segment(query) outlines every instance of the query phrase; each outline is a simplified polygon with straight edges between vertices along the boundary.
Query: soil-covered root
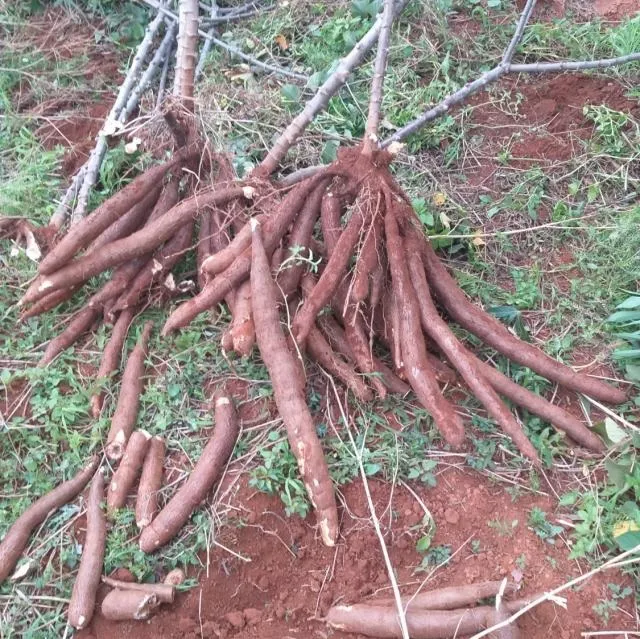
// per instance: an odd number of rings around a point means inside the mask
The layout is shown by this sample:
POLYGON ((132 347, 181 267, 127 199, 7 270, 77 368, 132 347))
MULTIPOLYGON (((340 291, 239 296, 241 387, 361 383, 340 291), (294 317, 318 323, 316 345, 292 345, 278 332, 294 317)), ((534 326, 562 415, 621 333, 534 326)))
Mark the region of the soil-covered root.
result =
POLYGON ((158 512, 158 495, 161 488, 164 470, 165 448, 164 440, 157 436, 151 439, 143 464, 142 471, 138 487, 135 509, 137 527, 141 529, 149 525, 158 512))
POLYGON ((122 581, 103 576, 101 581, 114 589, 153 593, 157 597, 159 602, 164 603, 173 603, 175 596, 175 585, 167 583, 139 583, 122 581))
POLYGON ((43 522, 60 507, 74 499, 85 487, 98 468, 99 462, 98 457, 94 457, 87 466, 82 469, 71 479, 62 483, 45 495, 37 499, 11 526, 0 544, 0 584, 4 581, 13 571, 26 545, 33 530, 43 522))
POLYGON ((518 423, 508 408, 502 401, 490 383, 486 380, 477 364, 475 359, 455 336, 438 313, 432 300, 419 251, 409 237, 405 243, 406 252, 411 281, 419 304, 423 329, 442 351, 451 363, 459 372, 476 397, 485 407, 490 416, 497 422, 516 445, 521 453, 537 464, 541 463, 538 454, 524 432, 522 425, 518 423))
MULTIPOLYGON (((463 607, 474 604, 481 600, 491 597, 495 597, 500 591, 502 581, 488 581, 477 583, 446 587, 428 591, 423 591, 411 596, 406 596, 401 598, 403 609, 415 610, 419 609, 426 610, 449 610, 463 607)), ((395 599, 392 597, 372 599, 362 603, 378 607, 395 606, 395 599)), ((508 595, 515 593, 516 587, 513 582, 508 582, 503 594, 508 595)))
MULTIPOLYGON (((495 607, 490 606, 477 606, 479 607, 445 610, 428 610, 411 607, 405 613, 409 633, 412 639, 451 639, 451 637, 472 635, 494 625, 497 620, 495 607)), ((402 631, 398 618, 398 612, 395 606, 375 606, 363 604, 333 606, 328 612, 325 620, 334 629, 349 633, 359 634, 382 639, 402 639, 402 631)), ((504 603, 504 609, 512 614, 526 606, 530 600, 516 600, 504 603)))
POLYGON ((400 308, 401 332, 400 337, 402 358, 406 376, 420 401, 433 417, 436 425, 446 441, 455 447, 461 445, 464 439, 464 427, 452 404, 443 397, 426 354, 426 347, 423 335, 417 297, 410 279, 402 242, 391 197, 387 197, 387 209, 385 217, 385 236, 394 293, 400 308))
POLYGON ((240 431, 237 415, 231 399, 226 396, 219 396, 215 402, 215 426, 211 437, 189 477, 172 498, 149 525, 142 530, 139 543, 142 551, 148 553, 153 552, 170 541, 181 529, 221 476, 231 455, 240 431))
POLYGON ((269 261, 263 245, 258 222, 253 221, 251 286, 257 341, 263 361, 269 373, 273 388, 276 405, 286 427, 289 441, 310 499, 315 509, 323 542, 330 547, 335 544, 339 531, 339 523, 335 495, 320 441, 306 403, 303 381, 299 378, 297 361, 291 352, 281 328, 275 286, 270 270, 269 261))
POLYGON ((107 497, 107 510, 112 513, 125 505, 128 495, 141 471, 150 443, 151 436, 146 430, 138 430, 133 432, 128 441, 120 463, 110 482, 107 497))
POLYGON ((169 239, 186 223, 193 220, 193 216, 202 206, 221 206, 232 200, 244 197, 248 192, 241 187, 230 187, 225 189, 204 191, 182 201, 157 219, 128 236, 110 243, 88 254, 77 258, 70 262, 61 264, 58 270, 38 276, 28 289, 19 303, 23 305, 34 303, 46 295, 56 290, 73 286, 84 282, 110 268, 153 251, 169 239))
POLYGON ((122 457, 128 440, 134 429, 137 420, 140 398, 144 389, 145 379, 145 360, 147 356, 149 339, 153 325, 153 322, 147 322, 144 327, 141 336, 128 359, 122 376, 120 392, 115 411, 112 418, 110 431, 107 438, 106 453, 109 460, 118 460, 122 457))
POLYGON ((113 621, 136 621, 149 619, 155 612, 161 603, 157 595, 153 592, 141 590, 128 589, 128 590, 116 588, 106 595, 102 603, 101 608, 102 615, 108 620, 113 621))
POLYGON ((149 217, 157 202, 161 191, 161 184, 156 184, 142 199, 131 207, 129 211, 104 230, 86 249, 87 255, 116 240, 127 236, 136 231, 143 226, 149 217))
POLYGON ((84 307, 74 315, 66 328, 56 337, 49 342, 42 357, 38 363, 38 366, 42 367, 46 366, 51 362, 62 352, 74 344, 79 339, 81 335, 88 331, 101 314, 101 309, 94 307, 84 307))
POLYGON ((567 366, 553 359, 535 347, 517 338, 498 320, 475 305, 469 300, 440 261, 429 243, 422 240, 421 251, 429 284, 437 299, 451 318, 509 359, 529 368, 548 379, 554 381, 568 389, 583 393, 593 398, 608 403, 617 404, 625 402, 627 397, 623 391, 601 381, 576 372, 567 366))
MULTIPOLYGON (((96 376, 98 383, 104 383, 113 373, 119 369, 123 348, 129 328, 134 316, 134 312, 131 308, 120 313, 120 314, 114 326, 110 337, 103 351, 100 363, 96 376)), ((105 393, 104 389, 101 389, 92 395, 90 402, 92 416, 97 419, 100 415, 103 406, 105 393)))
POLYGON ((179 150, 167 163, 150 168, 102 204, 88 216, 79 223, 72 227, 48 255, 40 263, 39 272, 44 275, 53 273, 69 262, 76 254, 85 248, 106 229, 114 223, 157 186, 168 172, 191 157, 196 157, 198 149, 194 147, 179 150))
POLYGON ((83 629, 89 624, 94 612, 97 592, 102 572, 106 538, 106 521, 102 506, 102 502, 104 498, 104 477, 101 469, 93 476, 87 500, 87 516, 86 535, 79 568, 72 593, 68 611, 68 621, 75 629, 83 629))
POLYGON ((228 331, 228 336, 223 336, 223 343, 230 344, 232 348, 224 350, 232 350, 242 357, 248 357, 253 349, 255 342, 255 329, 252 310, 251 297, 251 286, 249 278, 237 287, 234 298, 234 303, 232 313, 232 321, 228 331))

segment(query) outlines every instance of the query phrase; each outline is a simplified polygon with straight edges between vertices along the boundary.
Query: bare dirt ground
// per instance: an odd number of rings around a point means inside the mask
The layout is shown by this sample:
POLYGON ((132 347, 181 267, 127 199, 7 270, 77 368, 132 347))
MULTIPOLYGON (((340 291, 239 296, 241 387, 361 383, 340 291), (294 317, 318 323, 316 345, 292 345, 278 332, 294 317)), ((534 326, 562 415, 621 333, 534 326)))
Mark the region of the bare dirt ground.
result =
MULTIPOLYGON (((321 619, 333 602, 353 602, 392 594, 362 484, 356 480, 342 491, 342 536, 335 550, 326 548, 320 542, 311 522, 285 516, 280 500, 241 486, 232 501, 238 509, 236 520, 226 528, 220 541, 251 562, 243 561, 220 549, 211 548, 209 576, 201 576, 200 585, 146 623, 109 623, 97 615, 90 631, 79 635, 84 639, 141 638, 164 637, 171 638, 262 637, 269 639, 288 637, 357 637, 339 632, 329 634, 321 619)), ((530 509, 537 507, 547 512, 556 510, 555 500, 547 494, 527 494, 513 502, 502 486, 495 485, 475 473, 452 468, 440 473, 436 488, 414 487, 422 504, 404 488, 370 480, 373 501, 403 592, 410 595, 420 587, 427 589, 514 576, 521 580, 523 597, 548 590, 580 574, 587 566, 567 559, 568 551, 564 538, 548 544, 526 527, 530 509), (422 558, 414 547, 422 532, 425 503, 435 519, 437 532, 432 545, 450 544, 453 556, 445 567, 416 572, 422 558)), ((607 597, 608 584, 630 585, 620 574, 602 574, 568 594, 567 611, 548 603, 521 618, 522 635, 534 638, 555 637, 569 639, 602 628, 602 622, 592 610, 593 603, 607 597)), ((610 618, 609 628, 634 630, 633 616, 619 611, 610 618)), ((621 609, 633 609, 630 598, 620 603, 621 609)), ((561 510, 549 519, 562 518, 561 510)))

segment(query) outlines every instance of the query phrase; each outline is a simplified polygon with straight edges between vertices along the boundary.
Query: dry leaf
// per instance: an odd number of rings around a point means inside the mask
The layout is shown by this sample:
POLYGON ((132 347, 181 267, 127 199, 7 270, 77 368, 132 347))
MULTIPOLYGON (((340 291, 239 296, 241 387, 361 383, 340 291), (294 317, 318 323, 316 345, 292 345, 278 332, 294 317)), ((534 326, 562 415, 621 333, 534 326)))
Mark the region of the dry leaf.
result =
POLYGON ((444 205, 447 199, 447 195, 441 192, 436 192, 433 196, 433 201, 434 205, 439 207, 444 205))
POLYGON ((480 232, 479 230, 474 232, 474 236, 475 236, 472 241, 472 244, 476 246, 482 246, 486 244, 482 236, 481 230, 480 232))
POLYGON ((279 34, 274 38, 276 43, 281 50, 286 50, 289 48, 289 44, 286 37, 282 34, 279 34))

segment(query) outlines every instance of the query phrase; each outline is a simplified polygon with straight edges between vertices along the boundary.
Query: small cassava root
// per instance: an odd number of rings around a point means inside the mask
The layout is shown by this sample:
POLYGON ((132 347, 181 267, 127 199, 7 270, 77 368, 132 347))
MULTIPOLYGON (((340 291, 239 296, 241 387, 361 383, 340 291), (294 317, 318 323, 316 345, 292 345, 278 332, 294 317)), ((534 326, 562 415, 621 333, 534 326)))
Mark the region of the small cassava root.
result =
POLYGON ((112 460, 118 460, 123 456, 127 443, 136 423, 138 414, 140 397, 144 388, 144 364, 148 350, 148 343, 153 326, 153 322, 146 322, 139 340, 128 359, 122 376, 121 387, 116 408, 111 421, 111 427, 107 438, 106 453, 108 458, 112 460))
POLYGON ((93 476, 87 500, 87 515, 86 536, 78 572, 74 585, 68 611, 68 621, 75 629, 83 629, 89 624, 94 612, 97 592, 102 571, 106 539, 106 521, 102 506, 102 502, 104 498, 104 475, 100 469, 93 476))
POLYGON ((0 584, 4 581, 13 571, 26 545, 33 530, 48 518, 56 510, 76 497, 85 487, 95 473, 99 463, 98 457, 94 457, 87 466, 82 469, 71 479, 61 484, 45 495, 36 500, 11 526, 0 544, 0 584))
POLYGON ((237 415, 231 399, 223 394, 215 400, 215 426, 211 437, 189 477, 163 509, 158 514, 152 522, 142 530, 139 543, 142 551, 148 553, 153 552, 170 541, 181 529, 223 473, 239 434, 239 427, 237 415))

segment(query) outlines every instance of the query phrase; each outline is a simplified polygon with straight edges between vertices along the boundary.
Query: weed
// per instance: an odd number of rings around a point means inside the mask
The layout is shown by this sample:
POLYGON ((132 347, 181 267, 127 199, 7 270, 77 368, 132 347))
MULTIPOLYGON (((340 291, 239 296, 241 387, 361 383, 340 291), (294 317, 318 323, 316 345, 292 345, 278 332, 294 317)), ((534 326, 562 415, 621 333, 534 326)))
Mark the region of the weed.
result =
POLYGON ((559 525, 553 524, 547 520, 547 516, 545 512, 537 507, 535 507, 530 510, 528 521, 528 527, 541 539, 549 543, 553 543, 555 537, 564 531, 563 527, 559 525))
POLYGON ((514 533, 519 523, 520 522, 516 519, 509 521, 497 519, 495 519, 487 522, 488 527, 495 531, 499 536, 504 537, 513 537, 514 533))
POLYGON ((421 572, 427 570, 431 567, 442 565, 448 561, 453 553, 450 545, 437 545, 429 548, 423 557, 420 566, 416 568, 416 572, 421 572))
POLYGON ((609 583, 608 587, 611 594, 610 598, 602 599, 592 607, 593 611, 598 615, 605 625, 609 622, 610 615, 618 609, 618 602, 632 594, 633 590, 629 587, 622 588, 620 585, 613 583, 609 583))

